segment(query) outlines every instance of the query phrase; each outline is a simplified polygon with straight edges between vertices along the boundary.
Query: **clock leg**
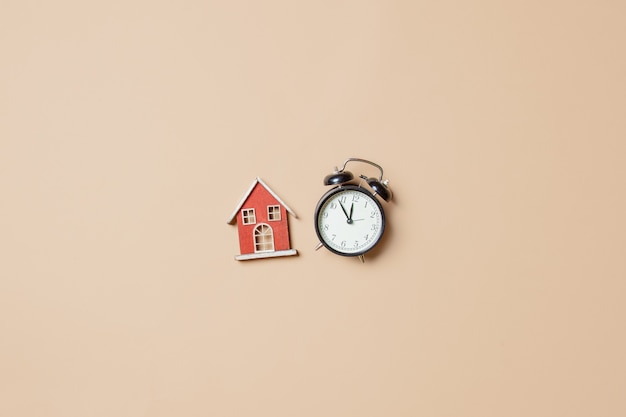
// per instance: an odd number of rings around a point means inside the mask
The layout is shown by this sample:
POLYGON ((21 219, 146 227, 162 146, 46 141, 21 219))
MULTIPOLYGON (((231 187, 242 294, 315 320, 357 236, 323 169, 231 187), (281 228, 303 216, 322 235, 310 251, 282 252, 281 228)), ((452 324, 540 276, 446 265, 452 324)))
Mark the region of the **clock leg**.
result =
POLYGON ((316 251, 320 249, 320 248, 324 245, 320 242, 315 248, 316 251))
POLYGON ((361 261, 363 264, 365 261, 364 255, 359 255, 358 257, 361 261))

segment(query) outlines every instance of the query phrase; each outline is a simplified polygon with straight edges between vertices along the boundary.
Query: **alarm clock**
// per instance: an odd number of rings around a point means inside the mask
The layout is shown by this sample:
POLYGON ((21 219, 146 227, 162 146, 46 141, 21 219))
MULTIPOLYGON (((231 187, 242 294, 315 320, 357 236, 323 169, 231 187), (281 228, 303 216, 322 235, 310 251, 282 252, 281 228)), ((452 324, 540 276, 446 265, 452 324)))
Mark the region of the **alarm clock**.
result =
POLYGON ((324 177, 324 185, 335 186, 324 194, 316 205, 314 217, 315 230, 320 242, 315 249, 324 247, 334 254, 349 257, 358 257, 364 263, 364 255, 371 250, 380 242, 385 230, 385 213, 379 198, 386 202, 391 201, 392 193, 388 186, 388 179, 383 180, 383 168, 375 163, 361 158, 348 158, 341 169, 335 167, 334 172, 324 177), (354 175, 346 169, 347 164, 354 162, 364 163, 376 167, 380 172, 380 177, 376 178, 360 175, 361 181, 354 184, 354 175))

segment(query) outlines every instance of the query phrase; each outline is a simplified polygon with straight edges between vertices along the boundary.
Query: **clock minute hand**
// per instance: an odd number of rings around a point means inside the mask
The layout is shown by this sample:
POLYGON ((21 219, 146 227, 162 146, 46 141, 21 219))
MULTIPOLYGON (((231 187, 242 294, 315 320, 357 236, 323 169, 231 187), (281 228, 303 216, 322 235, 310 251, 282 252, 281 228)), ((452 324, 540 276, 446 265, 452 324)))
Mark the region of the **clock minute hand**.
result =
POLYGON ((354 203, 352 203, 351 206, 348 220, 350 221, 348 222, 352 222, 352 217, 353 213, 354 203))
POLYGON ((349 224, 353 222, 352 221, 350 217, 340 201, 338 202, 343 212, 346 217, 347 221, 349 224))

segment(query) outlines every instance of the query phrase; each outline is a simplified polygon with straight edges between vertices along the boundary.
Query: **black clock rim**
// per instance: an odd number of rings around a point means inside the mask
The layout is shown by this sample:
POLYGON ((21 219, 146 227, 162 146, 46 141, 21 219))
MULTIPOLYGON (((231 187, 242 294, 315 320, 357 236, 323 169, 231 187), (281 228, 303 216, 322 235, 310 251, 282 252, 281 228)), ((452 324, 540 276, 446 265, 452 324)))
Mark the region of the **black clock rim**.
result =
POLYGON ((370 192, 366 189, 358 185, 351 184, 335 186, 321 197, 316 206, 314 214, 314 228, 320 243, 331 252, 338 255, 348 257, 354 257, 363 255, 369 252, 379 244, 384 234, 386 224, 385 213, 382 205, 378 199, 370 192), (362 251, 351 253, 347 253, 341 252, 327 245, 320 233, 318 225, 318 218, 320 209, 329 198, 338 193, 347 190, 351 190, 360 192, 372 198, 380 210, 381 214, 381 231, 379 239, 371 246, 367 249, 362 251))

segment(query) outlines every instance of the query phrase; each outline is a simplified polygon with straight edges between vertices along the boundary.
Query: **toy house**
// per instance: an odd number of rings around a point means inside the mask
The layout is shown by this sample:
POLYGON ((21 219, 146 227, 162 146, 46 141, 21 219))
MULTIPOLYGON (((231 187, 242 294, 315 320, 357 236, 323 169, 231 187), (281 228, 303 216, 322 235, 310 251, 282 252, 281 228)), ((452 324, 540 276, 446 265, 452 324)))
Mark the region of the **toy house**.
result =
POLYGON ((242 198, 226 223, 230 224, 237 223, 240 248, 240 254, 234 259, 241 260, 297 255, 297 251, 290 248, 290 244, 287 214, 296 215, 260 178, 256 178, 242 198))

